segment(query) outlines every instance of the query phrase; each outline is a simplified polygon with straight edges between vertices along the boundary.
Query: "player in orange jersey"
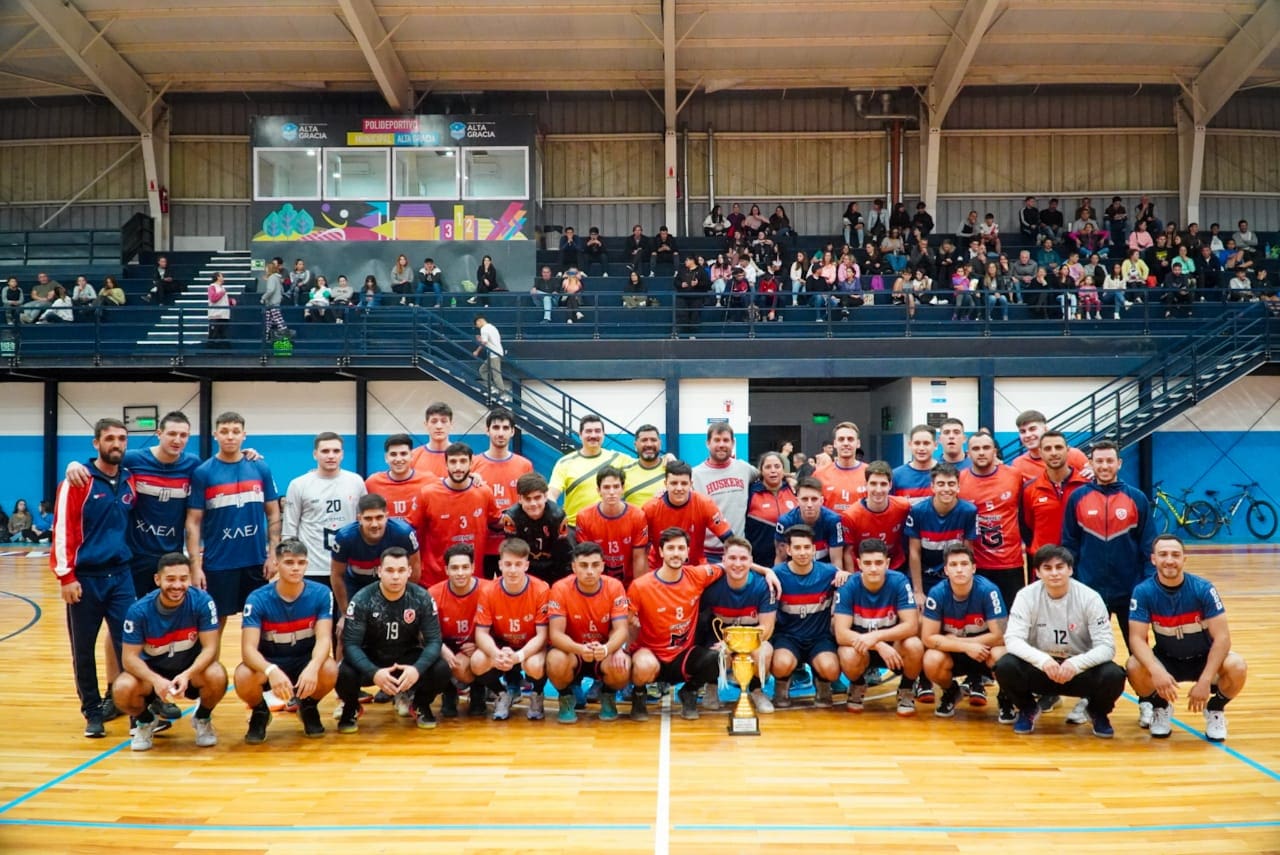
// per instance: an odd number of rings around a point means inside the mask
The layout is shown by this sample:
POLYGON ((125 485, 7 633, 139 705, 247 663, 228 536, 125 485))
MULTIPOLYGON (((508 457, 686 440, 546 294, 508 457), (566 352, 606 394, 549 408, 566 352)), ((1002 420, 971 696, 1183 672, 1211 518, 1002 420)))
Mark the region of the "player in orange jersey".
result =
POLYGON ((365 484, 368 493, 381 495, 386 499, 389 518, 402 520, 414 528, 419 528, 419 496, 424 487, 436 479, 432 475, 415 471, 412 465, 412 440, 406 433, 389 436, 384 442, 384 459, 388 467, 387 471, 375 473, 367 478, 365 484))
POLYGON ((1022 512, 1024 540, 1029 540, 1028 553, 1034 555, 1042 546, 1057 544, 1061 538, 1065 505, 1073 492, 1089 482, 1080 471, 1068 463, 1069 446, 1064 435, 1057 431, 1047 431, 1040 437, 1039 448, 1045 470, 1035 479, 1025 482, 1022 489, 1022 512))
MULTIPOLYGON (((1037 410, 1026 410, 1018 415, 1015 423, 1025 451, 1009 464, 1021 473, 1024 483, 1036 477, 1044 470, 1044 462, 1040 455, 1039 446, 1040 440, 1047 429, 1047 420, 1043 413, 1037 410)), ((1081 473, 1088 480, 1093 481, 1093 474, 1088 457, 1081 450, 1069 447, 1067 464, 1074 470, 1081 473)))
POLYGON ((968 445, 971 467, 960 473, 959 483, 960 497, 977 506, 978 540, 974 546, 975 562, 978 574, 998 586, 1004 603, 1011 603, 1019 590, 1024 586, 1026 559, 1021 532, 1023 478, 1016 470, 999 462, 994 439, 987 429, 979 429, 969 438, 968 445))
MULTIPOLYGON (((450 669, 452 679, 444 690, 440 713, 445 717, 457 717, 458 684, 471 685, 475 677, 471 669, 471 659, 477 648, 475 642, 476 614, 481 593, 489 583, 476 578, 474 574, 474 551, 469 544, 459 544, 447 548, 444 557, 448 579, 430 587, 429 592, 436 603, 442 638, 441 656, 450 669)), ((487 692, 483 685, 473 685, 470 692, 469 716, 484 716, 487 692)))
POLYGON ((425 411, 424 424, 428 434, 428 442, 414 449, 411 460, 412 466, 417 472, 438 477, 446 477, 446 456, 450 441, 449 437, 453 422, 453 410, 447 403, 437 401, 430 404, 425 411))
POLYGON ((903 527, 911 509, 911 500, 905 497, 890 495, 892 487, 891 467, 884 461, 874 461, 866 466, 867 496, 855 502, 843 517, 846 543, 844 569, 852 572, 856 571, 856 557, 860 541, 869 538, 876 538, 886 542, 888 549, 889 569, 902 571, 907 562, 903 527))
POLYGON ((601 502, 580 511, 577 519, 576 538, 579 542, 594 542, 602 548, 606 574, 627 586, 638 576, 648 572, 647 552, 649 547, 649 540, 647 519, 641 509, 626 503, 623 499, 626 475, 624 471, 614 467, 605 467, 597 473, 596 480, 601 502))
MULTIPOLYGON (((692 469, 685 461, 674 460, 667 463, 664 494, 655 497, 643 506, 649 532, 660 532, 672 527, 680 528, 688 534, 691 544, 687 557, 691 564, 701 564, 705 559, 704 542, 707 531, 723 539, 734 533, 713 500, 692 490, 692 469)), ((650 542, 649 566, 658 566, 661 562, 658 544, 650 542)))
POLYGON ((549 648, 547 654, 547 674, 559 693, 559 723, 569 724, 576 721, 575 693, 569 689, 585 676, 605 684, 600 699, 600 720, 609 721, 617 719, 615 692, 625 687, 630 678, 631 660, 625 649, 629 637, 628 616, 629 601, 621 582, 604 574, 604 553, 596 543, 584 542, 574 546, 572 561, 573 575, 560 580, 551 587, 548 603, 549 648))
POLYGON ((448 547, 463 542, 481 551, 490 532, 499 530, 500 515, 491 490, 480 484, 471 476, 472 450, 465 443, 452 443, 446 451, 448 477, 425 487, 420 496, 421 517, 419 536, 423 557, 423 584, 429 587, 445 579, 443 556, 448 547))
MULTIPOLYGON (((509 445, 515 430, 515 416, 509 409, 499 407, 490 411, 486 417, 486 432, 489 438, 489 448, 473 459, 472 474, 480 477, 493 493, 499 511, 504 512, 516 502, 516 481, 523 475, 533 471, 532 463, 526 458, 511 451, 509 445)), ((494 578, 497 574, 497 551, 503 537, 495 533, 489 538, 483 554, 484 578, 494 578)))
POLYGON ((477 678, 493 672, 487 683, 497 692, 492 719, 505 720, 509 718, 511 706, 521 693, 522 671, 533 681, 534 689, 527 714, 530 721, 543 719, 547 628, 547 606, 549 587, 545 582, 528 574, 530 548, 524 541, 509 537, 499 547, 500 577, 481 592, 476 613, 475 651, 471 660, 471 669, 477 678))
POLYGON ((823 485, 825 506, 840 514, 844 514, 853 503, 866 494, 865 465, 858 460, 856 454, 860 446, 859 430, 853 422, 842 422, 836 425, 833 433, 834 459, 816 468, 814 475, 823 485))

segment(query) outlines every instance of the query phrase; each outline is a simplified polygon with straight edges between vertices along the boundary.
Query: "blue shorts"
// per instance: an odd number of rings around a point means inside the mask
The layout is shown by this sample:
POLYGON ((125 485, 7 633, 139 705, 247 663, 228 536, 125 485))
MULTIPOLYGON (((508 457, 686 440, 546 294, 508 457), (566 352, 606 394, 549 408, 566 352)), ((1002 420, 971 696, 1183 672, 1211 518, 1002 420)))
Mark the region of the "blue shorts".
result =
POLYGON ((1156 654, 1157 660, 1177 682, 1195 682, 1199 680, 1207 661, 1207 655, 1183 659, 1177 659, 1169 657, 1164 657, 1156 654))
POLYGON ((786 650, 792 653, 800 664, 811 663, 819 654, 826 653, 836 654, 837 646, 833 637, 825 636, 808 643, 782 635, 775 635, 769 640, 775 651, 786 650))
POLYGON ((206 590, 214 600, 220 619, 241 612, 249 594, 266 583, 261 565, 254 566, 225 570, 205 570, 206 590))

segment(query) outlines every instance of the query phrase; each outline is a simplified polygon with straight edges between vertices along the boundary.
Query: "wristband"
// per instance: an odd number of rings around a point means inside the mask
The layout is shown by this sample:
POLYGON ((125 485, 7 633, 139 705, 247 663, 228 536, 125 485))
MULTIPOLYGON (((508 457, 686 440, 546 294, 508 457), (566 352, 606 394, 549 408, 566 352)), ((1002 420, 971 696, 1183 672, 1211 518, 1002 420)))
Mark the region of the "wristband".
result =
POLYGON ((277 669, 278 666, 274 664, 269 664, 265 670, 264 668, 264 675, 269 678, 272 672, 277 669))
POLYGON ((525 654, 523 650, 517 652, 516 656, 518 663, 523 664, 525 660, 525 654))

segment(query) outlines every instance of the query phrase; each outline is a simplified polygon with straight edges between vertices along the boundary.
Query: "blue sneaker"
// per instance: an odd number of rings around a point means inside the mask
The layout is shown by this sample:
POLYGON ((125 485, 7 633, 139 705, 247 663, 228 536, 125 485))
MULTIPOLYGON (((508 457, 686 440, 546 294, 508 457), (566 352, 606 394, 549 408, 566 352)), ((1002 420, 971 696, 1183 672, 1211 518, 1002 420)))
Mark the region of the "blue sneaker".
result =
POLYGON ((1013 733, 1020 735, 1028 735, 1034 732, 1039 713, 1038 709, 1030 710, 1019 710, 1017 717, 1013 724, 1013 733))
POLYGON ((1092 733, 1097 737, 1107 739, 1113 738, 1115 734, 1114 728, 1110 722, 1108 715, 1100 715, 1092 716, 1092 733))

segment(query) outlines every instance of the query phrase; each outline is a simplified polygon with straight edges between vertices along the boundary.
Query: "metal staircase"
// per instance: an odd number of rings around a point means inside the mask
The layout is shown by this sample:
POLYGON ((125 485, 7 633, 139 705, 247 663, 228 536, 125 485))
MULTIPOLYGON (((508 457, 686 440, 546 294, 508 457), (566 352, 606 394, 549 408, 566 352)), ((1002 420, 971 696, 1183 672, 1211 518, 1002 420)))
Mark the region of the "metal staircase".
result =
MULTIPOLYGON (((1049 418, 1048 425, 1063 432, 1071 446, 1087 448, 1094 440, 1111 439, 1123 447, 1136 443, 1169 421, 1269 361, 1272 344, 1268 314, 1260 303, 1250 303, 1240 310, 1210 322, 1198 332, 1170 346, 1131 375, 1118 378, 1049 418)), ((1007 461, 1021 451, 1016 439, 1001 449, 1007 461)))
POLYGON ((144 337, 137 342, 139 346, 149 348, 162 347, 175 348, 181 340, 186 346, 206 342, 208 332, 207 317, 207 289, 213 274, 220 271, 224 274, 226 289, 233 298, 238 298, 255 278, 252 268, 251 252, 247 249, 210 252, 208 260, 200 265, 193 281, 187 283, 182 293, 178 294, 174 302, 163 307, 159 318, 144 337))

